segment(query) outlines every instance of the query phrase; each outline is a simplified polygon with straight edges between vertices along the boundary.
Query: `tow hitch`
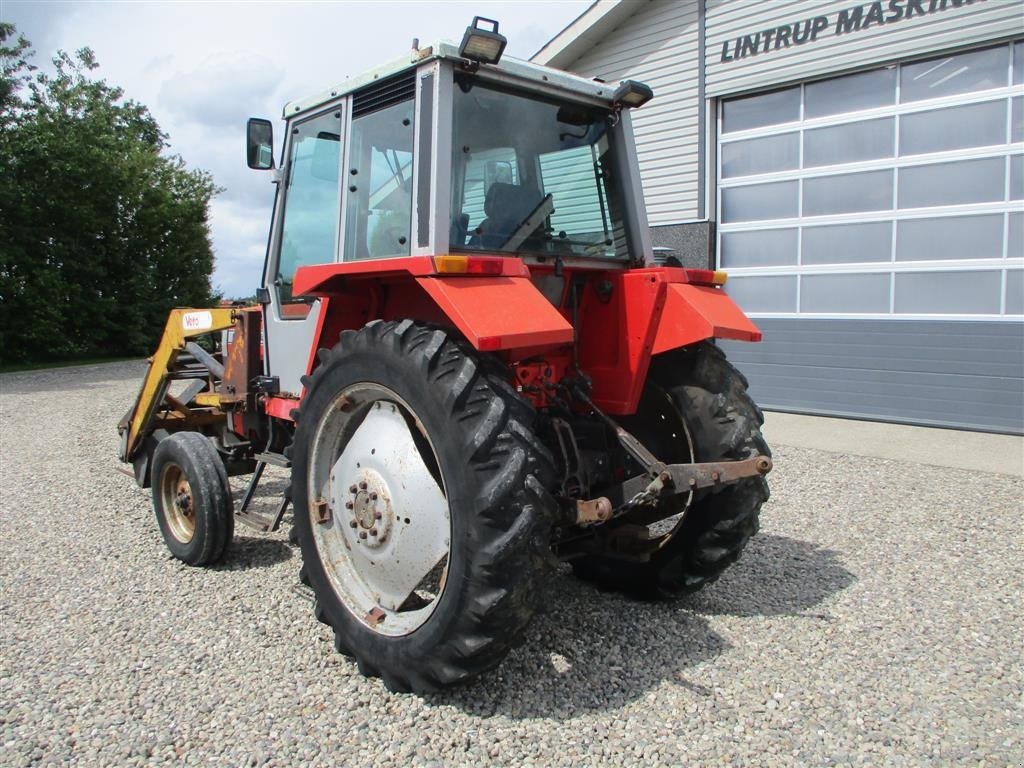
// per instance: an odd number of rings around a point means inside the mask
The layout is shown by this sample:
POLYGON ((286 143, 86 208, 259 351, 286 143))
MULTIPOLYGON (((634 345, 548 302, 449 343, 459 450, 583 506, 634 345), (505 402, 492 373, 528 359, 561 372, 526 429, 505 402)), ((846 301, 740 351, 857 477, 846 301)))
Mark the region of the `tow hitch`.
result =
POLYGON ((772 458, 759 454, 743 460, 685 464, 666 464, 657 459, 637 438, 597 408, 587 395, 577 390, 574 394, 589 405, 595 414, 613 429, 619 442, 632 458, 644 468, 645 472, 614 486, 604 489, 604 493, 590 500, 579 500, 574 504, 572 524, 584 526, 604 523, 639 507, 655 506, 661 498, 721 485, 731 484, 746 478, 765 475, 772 470, 772 458))
POLYGON ((715 486, 734 483, 745 478, 766 475, 772 468, 772 459, 763 455, 757 455, 748 459, 736 461, 664 465, 653 477, 649 474, 640 475, 610 489, 605 494, 614 508, 613 517, 636 507, 656 503, 663 495, 673 495, 715 486))
POLYGON ((756 455, 745 460, 671 465, 660 464, 657 471, 636 476, 620 484, 606 489, 603 495, 591 500, 579 500, 575 506, 574 525, 590 525, 606 522, 639 507, 653 506, 664 497, 721 485, 730 484, 749 477, 763 476, 770 472, 773 465, 770 456, 756 455))

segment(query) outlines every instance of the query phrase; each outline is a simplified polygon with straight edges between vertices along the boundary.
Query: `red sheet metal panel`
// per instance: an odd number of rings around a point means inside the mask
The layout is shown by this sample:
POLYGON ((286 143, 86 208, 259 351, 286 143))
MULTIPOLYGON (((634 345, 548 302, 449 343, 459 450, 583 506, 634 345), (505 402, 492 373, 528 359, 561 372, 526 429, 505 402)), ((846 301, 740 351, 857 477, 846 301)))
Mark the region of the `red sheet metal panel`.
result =
POLYGON ((526 277, 419 277, 416 282, 430 295, 440 308, 476 349, 483 351, 509 350, 572 343, 574 329, 526 277))
MULTIPOLYGON (((410 276, 415 277, 435 274, 437 270, 432 256, 410 256, 405 257, 363 260, 304 266, 297 270, 294 278, 293 291, 294 295, 320 295, 339 292, 347 280, 378 279, 410 276)), ((528 276, 529 272, 522 260, 514 257, 505 257, 500 262, 502 276, 528 276)))
POLYGON ((655 337, 651 353, 656 354, 691 344, 709 338, 722 338, 746 341, 760 341, 762 337, 761 331, 722 289, 677 283, 667 283, 666 288, 665 303, 655 337))
POLYGON ((667 269, 621 271, 607 274, 608 290, 603 296, 593 287, 583 293, 580 317, 581 333, 579 351, 581 368, 590 376, 593 384, 592 398, 597 406, 611 415, 625 415, 634 413, 646 378, 656 328, 664 302, 664 285, 667 269))
POLYGON ((714 337, 758 341, 761 336, 760 331, 721 289, 688 284, 682 269, 650 268, 606 274, 607 290, 602 294, 593 288, 584 292, 581 310, 581 335, 579 349, 581 366, 593 381, 592 399, 603 410, 612 415, 629 415, 636 411, 652 355, 714 337))
POLYGON ((301 405, 299 399, 291 397, 271 396, 264 399, 264 410, 267 415, 291 421, 293 421, 292 412, 301 405))

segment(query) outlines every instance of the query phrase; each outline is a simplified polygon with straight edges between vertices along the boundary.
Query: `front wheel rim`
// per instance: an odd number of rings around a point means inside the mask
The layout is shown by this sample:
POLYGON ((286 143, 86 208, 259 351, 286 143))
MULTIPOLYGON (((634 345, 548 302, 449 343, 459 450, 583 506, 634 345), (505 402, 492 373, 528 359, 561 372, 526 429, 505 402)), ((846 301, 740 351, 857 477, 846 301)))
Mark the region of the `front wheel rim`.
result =
POLYGON ((445 587, 451 548, 451 514, 436 451, 419 417, 397 393, 379 384, 361 383, 347 387, 330 402, 313 433, 307 485, 309 525, 325 578, 344 607, 366 627, 384 636, 404 636, 424 625, 436 609, 445 587))
POLYGON ((188 477, 182 468, 176 464, 170 463, 163 468, 160 482, 162 505, 166 522, 172 536, 182 544, 189 544, 195 535, 196 520, 194 495, 188 477))

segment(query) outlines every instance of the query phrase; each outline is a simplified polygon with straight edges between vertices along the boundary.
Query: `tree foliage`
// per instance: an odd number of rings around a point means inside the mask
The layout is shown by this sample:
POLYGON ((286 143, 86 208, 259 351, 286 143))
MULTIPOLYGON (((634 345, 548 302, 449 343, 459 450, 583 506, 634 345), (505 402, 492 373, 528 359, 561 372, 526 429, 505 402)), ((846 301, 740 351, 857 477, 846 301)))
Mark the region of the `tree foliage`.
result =
POLYGON ((13 362, 150 353, 157 342, 169 309, 176 306, 205 306, 214 300, 209 283, 214 261, 207 220, 209 202, 218 190, 207 172, 187 169, 180 157, 164 155, 167 138, 145 106, 123 98, 122 90, 92 76, 99 63, 86 47, 71 55, 60 50, 53 59, 54 74, 43 74, 31 67, 31 45, 8 24, 0 22, 0 217, 0 362, 13 362))

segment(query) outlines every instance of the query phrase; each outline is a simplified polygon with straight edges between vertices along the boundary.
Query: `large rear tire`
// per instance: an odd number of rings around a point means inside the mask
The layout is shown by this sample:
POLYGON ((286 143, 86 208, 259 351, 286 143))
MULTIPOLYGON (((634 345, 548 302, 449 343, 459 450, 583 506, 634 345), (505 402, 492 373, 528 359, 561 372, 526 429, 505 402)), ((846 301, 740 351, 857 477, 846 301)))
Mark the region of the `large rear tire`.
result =
MULTIPOLYGON (((761 433, 763 415, 747 393, 747 380, 729 362, 718 347, 706 342, 660 356, 653 362, 637 416, 623 421, 659 458, 669 463, 695 461, 742 460, 758 454, 771 455, 761 433)), ((696 493, 687 510, 688 495, 672 497, 660 510, 665 516, 686 512, 671 539, 645 562, 631 562, 590 554, 571 562, 576 575, 606 588, 622 590, 642 597, 673 598, 698 590, 717 579, 740 555, 750 538, 758 531, 760 506, 769 498, 768 486, 761 476, 696 493)))
POLYGON ((456 684, 495 666, 517 642, 533 614, 538 580, 544 569, 554 504, 541 479, 549 476, 551 457, 532 433, 534 412, 477 353, 438 330, 413 323, 376 321, 357 331, 346 331, 332 351, 321 351, 321 364, 308 379, 293 446, 291 495, 295 512, 295 529, 304 562, 300 578, 314 590, 316 618, 334 628, 336 650, 355 659, 362 675, 382 677, 389 690, 425 692, 456 684))

